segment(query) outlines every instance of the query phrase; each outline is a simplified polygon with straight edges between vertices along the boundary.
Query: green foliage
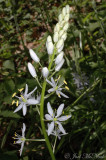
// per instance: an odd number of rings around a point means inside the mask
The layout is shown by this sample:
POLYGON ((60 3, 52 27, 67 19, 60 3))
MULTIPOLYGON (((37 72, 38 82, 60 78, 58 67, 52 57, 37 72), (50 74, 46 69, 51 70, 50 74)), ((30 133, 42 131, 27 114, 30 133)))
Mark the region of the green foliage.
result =
MULTIPOLYGON (((22 119, 21 112, 13 113, 16 107, 15 105, 11 105, 12 101, 12 93, 17 92, 18 94, 18 89, 25 87, 25 83, 29 84, 29 90, 32 90, 36 85, 38 88, 36 81, 32 80, 27 68, 27 63, 31 60, 28 49, 33 48, 36 52, 44 66, 48 66, 47 55, 45 44, 46 40, 48 34, 53 35, 53 29, 58 19, 57 15, 59 14, 61 8, 67 4, 71 6, 70 25, 64 51, 66 60, 63 69, 55 76, 58 77, 61 73, 61 82, 64 78, 67 82, 70 90, 66 92, 70 98, 68 99, 62 99, 63 103, 65 103, 65 114, 72 113, 72 118, 67 123, 63 123, 68 134, 62 137, 61 141, 57 140, 56 153, 56 160, 63 160, 66 153, 70 153, 70 158, 72 158, 75 152, 79 156, 85 153, 89 154, 92 153, 98 154, 98 156, 103 156, 103 159, 105 160, 105 151, 106 143, 105 132, 106 128, 105 119, 105 95, 106 89, 104 88, 105 84, 106 72, 105 68, 106 66, 105 62, 106 42, 106 5, 105 0, 72 0, 62 1, 64 0, 56 1, 50 0, 46 1, 30 0, 25 1, 23 0, 0 0, 0 78, 0 140, 1 144, 0 157, 1 160, 12 160, 16 159, 25 160, 49 160, 50 158, 45 144, 36 142, 37 143, 28 142, 25 146, 23 155, 21 159, 16 151, 20 149, 18 145, 13 145, 13 138, 14 133, 18 127, 17 133, 21 133, 20 129, 24 120, 27 126, 26 134, 27 132, 27 138, 32 137, 42 138, 41 126, 39 120, 39 116, 37 113, 37 109, 32 106, 28 108, 29 115, 22 119)), ((49 99, 53 107, 58 107, 61 100, 56 97, 53 94, 49 99)), ((38 76, 41 74, 38 64, 34 63, 38 76)), ((54 142, 54 138, 49 137, 52 144, 54 142)), ((97 159, 94 154, 90 159, 97 159)), ((45 101, 45 114, 46 112, 46 107, 47 101, 45 101)))

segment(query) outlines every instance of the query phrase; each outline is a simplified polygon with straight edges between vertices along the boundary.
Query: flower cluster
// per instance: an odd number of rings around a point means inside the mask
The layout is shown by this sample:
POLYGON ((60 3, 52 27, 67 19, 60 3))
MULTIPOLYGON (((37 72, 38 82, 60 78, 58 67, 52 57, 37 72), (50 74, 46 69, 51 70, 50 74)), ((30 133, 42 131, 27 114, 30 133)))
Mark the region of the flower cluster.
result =
POLYGON ((48 136, 51 134, 57 136, 58 136, 59 140, 60 138, 60 136, 63 135, 67 134, 64 129, 61 123, 67 120, 71 117, 71 115, 61 116, 62 112, 65 113, 63 112, 64 104, 62 104, 58 107, 57 111, 55 111, 57 110, 53 111, 49 102, 47 104, 47 109, 49 114, 46 114, 45 117, 48 121, 52 121, 50 122, 52 123, 48 124, 48 131, 47 129, 48 136), (62 134, 59 133, 62 132, 62 134))

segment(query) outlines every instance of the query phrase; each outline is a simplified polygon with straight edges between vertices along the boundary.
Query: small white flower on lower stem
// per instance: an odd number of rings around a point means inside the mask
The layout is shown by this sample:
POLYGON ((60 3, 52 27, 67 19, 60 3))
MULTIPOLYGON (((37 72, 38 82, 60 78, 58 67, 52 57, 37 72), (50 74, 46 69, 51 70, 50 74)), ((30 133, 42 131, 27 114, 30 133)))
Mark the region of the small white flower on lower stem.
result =
POLYGON ((53 78, 54 77, 51 77, 51 81, 50 81, 46 79, 46 81, 53 87, 47 91, 49 92, 47 93, 56 92, 56 93, 60 99, 62 95, 64 97, 66 98, 70 98, 68 96, 63 93, 62 94, 62 89, 64 89, 60 87, 65 83, 63 83, 58 86, 59 77, 56 83, 53 78))
POLYGON ((25 133, 26 127, 24 123, 23 122, 22 135, 23 136, 18 135, 15 131, 15 137, 12 138, 18 140, 15 142, 14 140, 14 144, 21 144, 20 152, 20 156, 21 156, 23 149, 26 138, 25 140, 25 133))
POLYGON ((46 114, 45 116, 46 120, 52 121, 49 126, 48 129, 47 133, 48 131, 48 136, 52 133, 55 127, 57 127, 57 124, 59 129, 63 134, 67 134, 66 133, 61 123, 65 121, 71 117, 71 115, 63 116, 61 116, 62 112, 63 112, 64 104, 61 104, 58 108, 56 112, 56 114, 52 109, 50 104, 48 101, 47 105, 47 109, 49 114, 46 114))
POLYGON ((43 77, 46 78, 48 77, 49 71, 47 67, 44 67, 42 70, 43 77))
POLYGON ((56 57, 55 64, 58 64, 62 61, 64 53, 62 50, 59 55, 56 57))
POLYGON ((39 63, 40 60, 36 54, 32 49, 29 50, 31 58, 37 63, 39 63))
MULTIPOLYGON (((60 135, 61 131, 58 129, 56 129, 52 131, 51 135, 57 136, 59 140, 62 138, 60 137, 69 133, 61 134, 60 135)), ((49 125, 48 126, 49 128, 49 125)))
POLYGON ((59 71, 63 65, 65 60, 63 58, 60 63, 56 65, 55 70, 55 71, 59 71))
POLYGON ((17 108, 15 109, 14 113, 19 111, 19 110, 23 109, 23 116, 25 116, 27 111, 27 106, 32 105, 39 104, 39 101, 37 99, 36 100, 34 96, 31 95, 35 92, 35 91, 37 88, 37 87, 32 91, 29 93, 28 92, 28 86, 26 83, 26 86, 24 94, 22 92, 20 97, 16 96, 15 97, 19 99, 16 103, 17 108), (19 107, 18 105, 19 103, 19 107))
POLYGON ((30 63, 28 63, 28 69, 30 73, 32 76, 33 77, 35 78, 37 76, 34 66, 30 63))

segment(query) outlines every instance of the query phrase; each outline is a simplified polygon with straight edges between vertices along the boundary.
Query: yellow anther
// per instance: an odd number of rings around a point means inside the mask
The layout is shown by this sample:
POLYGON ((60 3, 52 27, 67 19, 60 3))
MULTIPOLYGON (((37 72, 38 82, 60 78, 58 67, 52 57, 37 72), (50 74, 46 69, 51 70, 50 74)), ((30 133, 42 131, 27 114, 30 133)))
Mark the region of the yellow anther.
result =
POLYGON ((15 145, 15 140, 14 143, 15 145))
POLYGON ((21 94, 21 96, 24 101, 24 98, 21 94))
POLYGON ((17 92, 13 93, 12 97, 13 97, 17 94, 15 93, 17 92))
POLYGON ((12 106, 15 102, 15 101, 14 99, 12 102, 12 106))
POLYGON ((58 80, 60 79, 61 75, 59 75, 58 80))
POLYGON ((20 92, 25 89, 23 88, 19 89, 18 88, 19 92, 20 92))
POLYGON ((67 82, 64 80, 63 82, 67 85, 67 82))
POLYGON ((63 113, 64 115, 64 110, 63 113))
POLYGON ((14 135, 15 135, 16 138, 16 131, 14 135))
POLYGON ((66 86, 64 87, 68 90, 70 89, 66 86))
POLYGON ((67 117, 69 116, 67 115, 66 115, 67 117))
POLYGON ((55 110, 56 112, 56 107, 55 110))
POLYGON ((16 106, 18 106, 18 102, 19 102, 17 99, 16 106))
POLYGON ((58 92, 58 97, 60 97, 60 94, 58 92))

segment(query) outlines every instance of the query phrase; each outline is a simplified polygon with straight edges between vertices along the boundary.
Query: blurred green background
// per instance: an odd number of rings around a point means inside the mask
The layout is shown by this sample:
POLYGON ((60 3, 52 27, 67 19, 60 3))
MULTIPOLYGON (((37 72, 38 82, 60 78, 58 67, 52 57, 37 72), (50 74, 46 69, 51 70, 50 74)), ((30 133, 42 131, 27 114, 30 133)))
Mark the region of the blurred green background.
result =
MULTIPOLYGON (((19 150, 20 146, 12 143, 15 141, 12 139, 15 131, 21 135, 22 122, 26 123, 27 128, 26 133, 26 138, 43 138, 39 118, 36 108, 29 106, 27 115, 23 118, 22 112, 14 113, 16 105, 11 105, 12 101, 12 94, 18 91, 19 88, 25 87, 26 82, 29 86, 30 92, 37 84, 30 75, 27 68, 27 64, 30 60, 36 68, 40 80, 42 83, 41 74, 41 68, 30 59, 28 48, 33 48, 41 60, 42 66, 48 66, 48 56, 46 50, 45 44, 47 36, 49 35, 53 36, 53 29, 58 20, 58 16, 61 10, 65 5, 69 4, 71 12, 70 15, 70 25, 67 38, 64 49, 65 55, 65 63, 62 69, 56 76, 61 75, 67 82, 70 89, 67 93, 70 98, 68 99, 58 99, 55 95, 51 96, 49 100, 53 105, 58 107, 60 103, 65 103, 66 108, 65 113, 72 113, 72 118, 64 125, 68 134, 62 137, 61 141, 57 140, 56 153, 56 160, 62 160, 69 159, 76 155, 73 159, 77 159, 94 160, 101 159, 105 160, 106 135, 105 110, 105 94, 106 90, 105 87, 106 69, 105 61, 106 57, 105 53, 106 51, 106 4, 105 0, 30 0, 0 0, 0 160, 50 160, 49 152, 44 142, 27 142, 25 145, 23 154, 20 158, 18 150, 19 150)), ((50 136, 51 144, 54 140, 54 136, 50 136)), ((46 108, 47 101, 45 103, 45 112, 46 108)))

